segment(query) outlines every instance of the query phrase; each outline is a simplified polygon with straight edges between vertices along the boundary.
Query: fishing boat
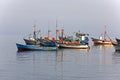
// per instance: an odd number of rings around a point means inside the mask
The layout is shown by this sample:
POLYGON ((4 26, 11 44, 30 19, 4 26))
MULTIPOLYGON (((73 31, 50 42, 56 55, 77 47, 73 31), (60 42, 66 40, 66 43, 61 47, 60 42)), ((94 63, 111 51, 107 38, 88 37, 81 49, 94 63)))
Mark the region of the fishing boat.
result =
POLYGON ((81 31, 75 32, 75 37, 76 35, 75 39, 73 36, 65 36, 64 33, 64 29, 62 29, 61 34, 62 35, 58 38, 60 39, 59 42, 56 43, 58 43, 60 48, 65 48, 78 49, 88 49, 89 47, 88 43, 89 41, 88 36, 87 38, 86 34, 82 33, 79 32, 81 31))
POLYGON ((91 38, 94 43, 94 44, 98 44, 107 45, 111 45, 112 44, 112 40, 101 39, 91 38))
POLYGON ((47 47, 54 47, 59 46, 57 43, 51 40, 41 40, 40 43, 40 45, 47 47))
MULTIPOLYGON (((77 37, 73 38, 73 36, 64 36, 63 38, 63 33, 65 32, 62 32, 62 36, 59 36, 59 39, 63 41, 71 41, 69 42, 73 41, 77 41, 82 44, 89 44, 89 40, 88 35, 90 34, 80 33, 80 31, 76 32, 75 31, 75 36, 77 37)), ((62 31, 63 31, 63 30, 62 29, 62 31)))
MULTIPOLYGON (((27 38, 25 37, 22 39, 25 41, 26 45, 39 45, 40 43, 40 39, 37 37, 40 32, 41 35, 40 30, 36 31, 36 24, 34 24, 33 28, 34 26, 34 30, 33 33, 28 36, 27 38)), ((41 38, 41 37, 40 36, 40 38, 41 38)))
POLYGON ((16 43, 16 45, 18 49, 18 51, 31 51, 29 50, 34 51, 55 51, 59 48, 57 46, 53 47, 49 47, 37 45, 25 45, 16 43))
POLYGON ((89 45, 85 44, 59 44, 59 47, 62 48, 63 48, 76 49, 89 49, 90 48, 89 45))
POLYGON ((112 40, 110 38, 107 34, 106 30, 106 26, 105 28, 104 37, 103 39, 101 35, 99 38, 92 38, 94 37, 91 38, 94 44, 97 45, 101 44, 102 45, 111 45, 112 44, 112 40), (109 39, 107 39, 108 36, 109 39))
POLYGON ((112 42, 112 44, 114 47, 116 51, 120 51, 120 44, 119 44, 116 42, 112 42))
POLYGON ((116 38, 117 43, 120 44, 120 39, 116 38))

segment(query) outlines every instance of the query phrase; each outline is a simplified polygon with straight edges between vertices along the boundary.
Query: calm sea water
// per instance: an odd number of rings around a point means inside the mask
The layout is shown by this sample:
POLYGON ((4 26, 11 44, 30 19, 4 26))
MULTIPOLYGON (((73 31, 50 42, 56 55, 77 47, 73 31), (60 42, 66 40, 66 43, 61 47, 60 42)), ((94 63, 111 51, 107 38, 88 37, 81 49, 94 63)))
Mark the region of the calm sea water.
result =
POLYGON ((22 38, 23 37, 17 36, 0 36, 0 80, 120 80, 120 53, 115 51, 113 47, 114 46, 95 46, 91 44, 90 45, 90 50, 84 49, 61 49, 57 51, 33 51, 21 52, 17 52, 17 49, 15 43, 18 42, 23 43, 22 38))

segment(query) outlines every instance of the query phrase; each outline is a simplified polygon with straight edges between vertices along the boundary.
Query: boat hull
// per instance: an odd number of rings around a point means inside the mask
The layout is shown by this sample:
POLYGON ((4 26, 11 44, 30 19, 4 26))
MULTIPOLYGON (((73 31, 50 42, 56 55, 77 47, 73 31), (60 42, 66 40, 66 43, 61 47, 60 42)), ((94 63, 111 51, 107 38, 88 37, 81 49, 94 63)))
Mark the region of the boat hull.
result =
POLYGON ((65 44, 59 44, 60 49, 61 48, 65 48, 74 49, 88 49, 91 48, 87 45, 84 45, 80 44, 82 45, 77 45, 65 44))
POLYGON ((92 38, 91 38, 94 43, 94 44, 98 45, 96 44, 105 45, 111 45, 112 43, 112 41, 110 40, 103 40, 92 38))
POLYGON ((18 49, 18 51, 31 51, 29 50, 36 51, 55 51, 59 48, 55 47, 46 47, 35 45, 24 45, 16 43, 16 45, 18 49))
POLYGON ((116 38, 117 43, 120 44, 120 39, 116 38))
POLYGON ((115 43, 112 43, 116 51, 120 51, 120 44, 113 42, 115 43))

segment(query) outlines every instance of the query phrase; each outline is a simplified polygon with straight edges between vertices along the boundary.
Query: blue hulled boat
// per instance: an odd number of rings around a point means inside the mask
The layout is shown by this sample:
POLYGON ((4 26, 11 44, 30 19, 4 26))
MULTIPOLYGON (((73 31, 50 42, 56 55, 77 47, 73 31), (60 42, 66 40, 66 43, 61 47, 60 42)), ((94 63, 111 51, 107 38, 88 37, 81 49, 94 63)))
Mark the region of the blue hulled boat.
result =
POLYGON ((51 40, 41 40, 40 43, 41 46, 50 47, 54 47, 59 46, 57 43, 51 40))
POLYGON ((36 51, 55 51, 59 48, 57 46, 53 47, 49 47, 37 45, 25 45, 16 43, 16 45, 18 49, 18 51, 28 51, 26 50, 31 51, 29 50, 36 51))

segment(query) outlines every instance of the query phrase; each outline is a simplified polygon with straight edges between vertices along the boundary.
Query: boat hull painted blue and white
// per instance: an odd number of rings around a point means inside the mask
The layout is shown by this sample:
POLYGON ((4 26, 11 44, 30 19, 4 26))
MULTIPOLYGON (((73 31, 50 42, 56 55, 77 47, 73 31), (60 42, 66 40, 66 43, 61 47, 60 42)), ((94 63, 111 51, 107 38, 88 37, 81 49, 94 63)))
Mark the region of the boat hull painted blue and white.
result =
POLYGON ((46 47, 38 45, 25 45, 16 43, 16 45, 18 49, 18 51, 30 51, 28 50, 37 51, 55 51, 59 48, 55 47, 46 47))

